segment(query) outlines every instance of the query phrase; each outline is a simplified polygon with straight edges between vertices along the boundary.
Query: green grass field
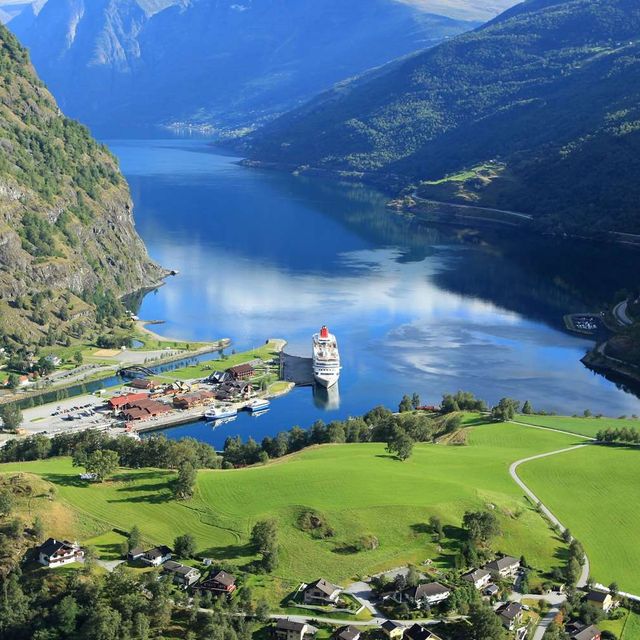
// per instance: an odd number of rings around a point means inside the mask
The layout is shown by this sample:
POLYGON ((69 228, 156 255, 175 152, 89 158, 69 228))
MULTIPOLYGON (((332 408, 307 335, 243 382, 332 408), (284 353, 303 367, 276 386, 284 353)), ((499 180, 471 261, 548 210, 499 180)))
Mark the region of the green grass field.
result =
POLYGON ((640 615, 634 612, 625 611, 625 616, 614 620, 603 620, 597 624, 602 631, 609 631, 614 633, 619 640, 640 640, 640 615))
POLYGON ((563 523, 583 544, 591 562, 591 572, 597 581, 606 584, 616 580, 622 591, 640 594, 640 550, 635 542, 640 528, 640 510, 638 498, 640 483, 640 450, 593 445, 576 451, 526 463, 519 468, 519 475, 563 523))
POLYGON ((589 417, 591 418, 577 417, 525 415, 518 415, 514 420, 518 422, 546 427, 583 435, 591 437, 595 437, 597 432, 608 427, 616 428, 629 427, 640 429, 640 420, 636 419, 602 418, 589 417))
POLYGON ((546 571, 559 564, 563 546, 527 502, 507 473, 510 462, 533 454, 566 447, 577 442, 574 437, 507 424, 478 427, 470 431, 469 446, 418 445, 409 461, 402 463, 386 455, 383 444, 333 445, 315 448, 265 466, 236 470, 199 472, 197 494, 192 501, 176 502, 171 497, 169 485, 173 472, 153 469, 123 470, 105 484, 86 486, 68 458, 29 463, 2 465, 0 472, 19 471, 33 473, 58 486, 57 499, 68 507, 58 526, 51 517, 52 533, 90 540, 111 550, 116 542, 108 532, 114 527, 127 530, 137 523, 149 542, 171 544, 176 535, 187 532, 194 534, 201 554, 242 564, 254 557, 247 543, 252 525, 259 519, 273 517, 279 521, 281 547, 278 590, 282 595, 299 581, 324 576, 340 583, 351 578, 407 563, 431 559, 436 566, 450 566, 462 516, 469 509, 494 508, 501 520, 502 534, 495 542, 496 549, 518 556, 524 554, 532 565, 546 571), (305 507, 320 511, 336 533, 334 537, 318 541, 296 527, 297 516, 305 507), (424 525, 432 514, 441 517, 449 538, 439 553, 424 525), (344 549, 363 533, 376 535, 380 546, 374 551, 350 553, 344 549))

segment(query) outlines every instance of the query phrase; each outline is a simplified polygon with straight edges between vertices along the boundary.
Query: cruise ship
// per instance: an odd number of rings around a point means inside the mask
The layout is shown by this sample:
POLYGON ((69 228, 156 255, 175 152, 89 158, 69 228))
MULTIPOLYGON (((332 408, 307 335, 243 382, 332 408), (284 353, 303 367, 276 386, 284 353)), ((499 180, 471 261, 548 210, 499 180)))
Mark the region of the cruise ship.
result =
POLYGON ((337 383, 340 375, 340 358, 336 339, 334 335, 330 333, 327 327, 323 326, 319 333, 313 334, 313 373, 315 381, 321 385, 328 388, 331 387, 337 383))

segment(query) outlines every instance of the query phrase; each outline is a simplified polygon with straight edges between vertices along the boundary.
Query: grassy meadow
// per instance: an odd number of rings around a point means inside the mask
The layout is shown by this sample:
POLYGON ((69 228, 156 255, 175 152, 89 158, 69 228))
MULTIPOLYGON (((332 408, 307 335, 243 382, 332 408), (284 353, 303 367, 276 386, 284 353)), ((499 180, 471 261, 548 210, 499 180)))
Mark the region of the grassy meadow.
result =
POLYGON ((248 542, 250 530, 258 519, 275 517, 279 524, 281 549, 276 592, 282 596, 300 580, 323 576, 338 582, 409 562, 432 560, 435 566, 450 566, 461 534, 459 526, 464 511, 492 507, 500 517, 502 533, 495 543, 496 549, 518 556, 524 554, 532 565, 546 571, 562 563, 564 545, 555 537, 509 477, 508 468, 512 460, 576 444, 575 437, 508 424, 477 427, 469 431, 468 446, 418 445, 409 461, 402 463, 387 455, 383 444, 331 445, 313 448, 266 465, 238 470, 199 472, 195 499, 183 502, 173 501, 170 488, 172 471, 152 469, 122 470, 104 484, 86 485, 68 458, 0 466, 0 472, 34 473, 41 481, 57 486, 55 502, 43 497, 31 500, 31 514, 57 503, 59 513, 48 513, 49 534, 89 540, 109 559, 122 538, 112 533, 112 529, 128 530, 137 523, 149 543, 172 543, 176 535, 190 531, 196 538, 200 554, 242 565, 254 557, 248 542), (318 540, 297 528, 298 515, 306 508, 316 510, 335 531, 333 538, 318 540), (444 523, 447 539, 439 552, 425 526, 431 515, 438 515, 444 523), (354 554, 347 548, 364 533, 377 536, 379 548, 354 554))
POLYGON ((609 427, 614 428, 620 428, 627 427, 640 429, 640 419, 635 419, 582 417, 527 415, 519 415, 514 419, 517 422, 555 429, 591 437, 595 437, 598 431, 609 427))
POLYGON ((552 511, 583 544, 591 562, 591 572, 596 581, 606 584, 616 580, 621 590, 640 594, 640 549, 635 543, 640 526, 639 488, 640 484, 640 448, 593 446, 527 463, 519 467, 519 475, 552 511))

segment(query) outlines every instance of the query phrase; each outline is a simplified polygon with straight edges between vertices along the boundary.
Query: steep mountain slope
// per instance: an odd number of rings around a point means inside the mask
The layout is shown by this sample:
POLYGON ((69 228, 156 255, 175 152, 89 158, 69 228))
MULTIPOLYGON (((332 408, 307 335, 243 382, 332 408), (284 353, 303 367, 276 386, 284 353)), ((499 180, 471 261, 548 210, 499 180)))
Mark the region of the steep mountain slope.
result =
POLYGON ((462 21, 426 12, 422 6, 391 0, 213 0, 49 0, 37 16, 24 13, 10 23, 12 29, 30 50, 34 65, 66 113, 92 126, 135 126, 146 124, 189 122, 227 126, 246 125, 294 107, 341 80, 433 44, 476 26, 477 22, 462 21))
POLYGON ((0 26, 0 337, 17 342, 55 341, 64 332, 78 335, 95 324, 95 320, 111 315, 116 296, 159 282, 161 270, 151 262, 134 228, 129 191, 114 159, 106 149, 95 142, 81 125, 62 116, 54 100, 35 75, 25 51, 5 28, 0 26))
POLYGON ((252 157, 295 165, 308 164, 328 168, 405 176, 405 183, 423 180, 421 195, 449 201, 456 200, 533 213, 546 225, 578 232, 616 230, 640 233, 640 181, 640 5, 638 0, 527 0, 481 28, 404 61, 370 81, 341 86, 265 127, 248 140, 252 157))

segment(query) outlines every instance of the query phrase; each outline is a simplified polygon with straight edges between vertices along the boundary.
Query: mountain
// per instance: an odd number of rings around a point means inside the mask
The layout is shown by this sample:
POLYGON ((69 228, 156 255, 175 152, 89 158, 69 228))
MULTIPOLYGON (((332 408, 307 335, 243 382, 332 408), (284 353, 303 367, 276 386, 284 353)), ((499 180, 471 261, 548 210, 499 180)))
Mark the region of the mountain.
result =
POLYGON ((4 26, 0 27, 0 340, 6 346, 14 344, 50 343, 66 335, 79 335, 94 328, 97 322, 114 316, 119 296, 159 282, 162 272, 150 259, 134 228, 129 191, 116 162, 106 148, 93 140, 84 127, 62 115, 52 97, 35 75, 26 52, 4 26))
POLYGON ((380 183, 398 175, 404 185, 418 185, 417 194, 431 199, 489 206, 533 214, 542 227, 582 234, 613 230, 639 233, 640 169, 640 4, 635 0, 529 0, 510 9, 484 26, 389 67, 389 71, 343 84, 273 122, 246 139, 250 157, 292 166, 307 165, 333 170, 364 172, 380 183))
MULTIPOLYGON (((250 125, 297 106, 337 82, 410 53, 421 50, 478 25, 477 21, 454 19, 427 11, 432 0, 413 2, 391 0, 48 0, 40 12, 26 11, 9 23, 13 31, 30 51, 34 65, 66 113, 93 127, 114 129, 152 124, 187 123, 229 127, 250 125)), ((469 16, 486 15, 467 0, 440 0, 437 6, 453 5, 453 12, 469 16)), ((503 4, 516 0, 496 0, 503 4)))

